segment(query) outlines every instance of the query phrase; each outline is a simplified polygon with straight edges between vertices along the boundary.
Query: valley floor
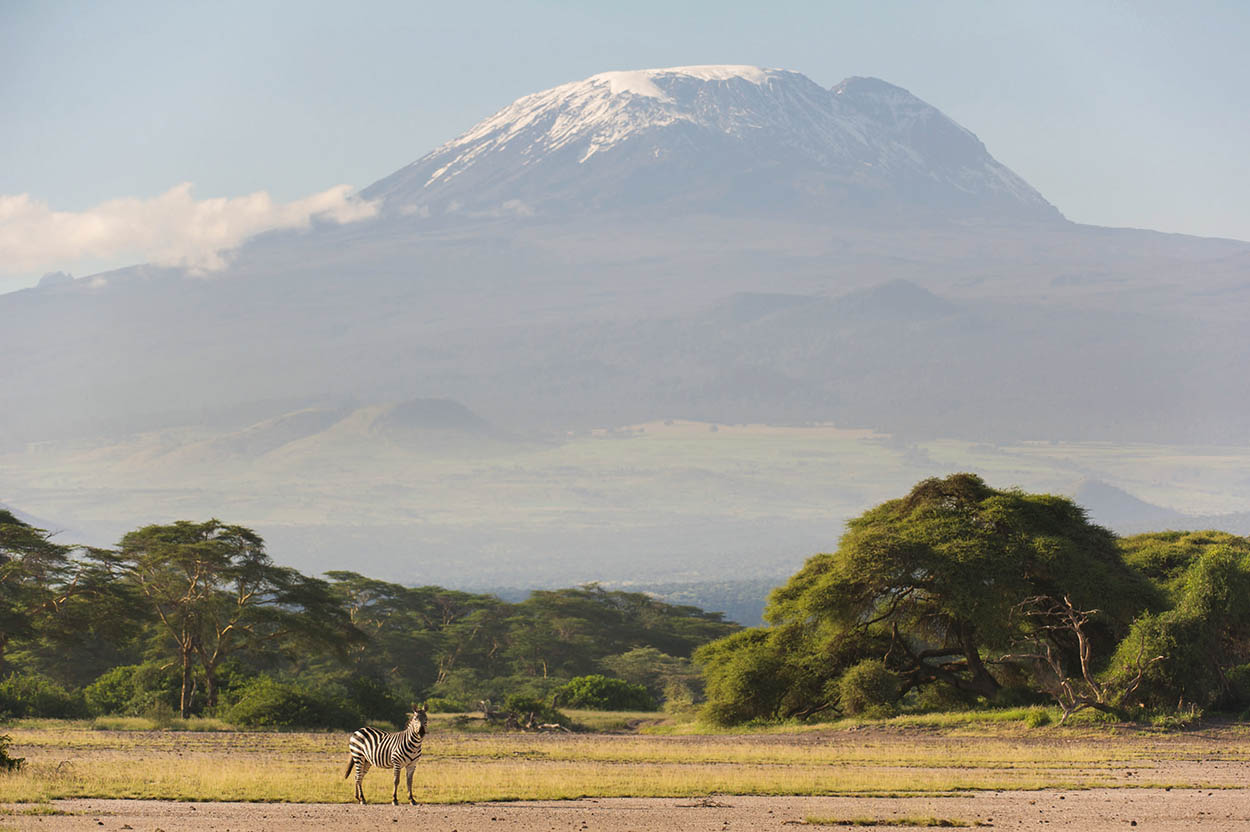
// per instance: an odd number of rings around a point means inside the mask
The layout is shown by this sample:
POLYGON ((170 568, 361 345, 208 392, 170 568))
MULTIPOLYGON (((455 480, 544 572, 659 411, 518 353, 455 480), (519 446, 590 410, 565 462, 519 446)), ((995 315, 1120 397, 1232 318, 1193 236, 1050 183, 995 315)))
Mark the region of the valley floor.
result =
POLYGON ((412 827, 459 832, 475 830, 768 830, 794 825, 887 826, 901 819, 917 825, 1018 827, 1044 825, 1083 830, 1160 829, 1250 829, 1250 730, 1242 723, 1220 723, 1194 730, 1166 732, 1135 726, 1097 724, 1029 728, 1019 722, 946 725, 843 724, 796 730, 707 734, 487 734, 456 731, 447 717, 436 715, 414 786, 421 805, 391 807, 389 773, 374 771, 364 781, 371 806, 353 806, 351 781, 343 779, 347 734, 278 732, 105 730, 84 722, 40 721, 11 724, 12 753, 27 759, 20 773, 0 774, 0 830, 286 830, 351 826, 359 829, 412 827))

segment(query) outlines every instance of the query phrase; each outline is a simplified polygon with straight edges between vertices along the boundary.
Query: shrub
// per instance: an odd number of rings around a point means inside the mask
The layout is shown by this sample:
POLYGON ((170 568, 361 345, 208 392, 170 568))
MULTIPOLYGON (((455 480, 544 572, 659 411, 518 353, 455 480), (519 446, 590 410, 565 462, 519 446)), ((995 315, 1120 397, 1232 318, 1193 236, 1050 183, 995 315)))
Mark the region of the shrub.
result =
POLYGON ((528 727, 532 716, 532 722, 536 724, 557 724, 567 727, 571 726, 572 722, 567 716, 544 701, 520 695, 514 695, 507 698, 503 711, 513 716, 521 727, 528 727))
POLYGON ((654 647, 639 647, 623 653, 604 657, 599 663, 606 675, 644 686, 653 698, 678 707, 689 706, 701 697, 702 687, 702 678, 690 659, 666 654, 654 647), (670 691, 677 696, 677 700, 670 700, 670 691))
POLYGON ((682 679, 672 679, 665 687, 663 692, 664 702, 664 710, 671 713, 678 713, 692 709, 696 703, 698 695, 693 685, 682 679))
POLYGON ((9 749, 11 742, 11 738, 7 735, 0 735, 0 771, 14 771, 20 769, 24 762, 24 758, 17 758, 10 756, 9 749))
POLYGON ((744 630, 703 646, 695 653, 695 661, 705 669, 707 701, 701 712, 703 718, 716 725, 732 725, 752 720, 777 718, 787 695, 801 688, 786 662, 786 654, 772 644, 769 631, 762 628, 744 630))
POLYGON ((1052 719, 1049 712, 1043 708, 1036 707, 1029 709, 1025 717, 1025 723, 1027 727, 1034 728, 1040 727, 1051 724, 1052 719))
POLYGON ((1225 708, 1231 710, 1243 709, 1250 705, 1250 664, 1243 664, 1232 668, 1227 674, 1228 686, 1229 690, 1225 701, 1221 703, 1225 708))
POLYGON ((576 708, 612 711, 652 711, 657 709, 656 703, 643 685, 630 683, 623 680, 596 674, 574 678, 553 693, 553 704, 576 708))
POLYGON ((142 716, 152 721, 157 728, 162 729, 168 729, 173 725, 174 721, 178 714, 172 706, 163 701, 158 700, 153 702, 143 711, 142 716))
POLYGON ((93 715, 127 715, 134 695, 134 679, 139 665, 116 666, 100 676, 84 689, 84 699, 93 715))
POLYGON ((136 666, 131 680, 132 690, 131 699, 124 713, 131 715, 147 716, 167 710, 174 710, 180 705, 180 668, 149 663, 136 666))
POLYGON ((344 700, 302 690, 292 685, 281 683, 268 677, 260 677, 245 687, 237 701, 227 714, 228 721, 238 725, 252 727, 298 728, 330 728, 350 730, 360 726, 366 719, 354 706, 344 700))
POLYGON ((1236 669, 1250 658, 1250 607, 1244 601, 1250 594, 1250 557, 1232 547, 1220 545, 1210 548, 1193 559, 1170 583, 1175 606, 1161 613, 1140 615, 1114 653, 1107 676, 1110 683, 1128 688, 1140 674, 1141 682, 1131 698, 1153 712, 1181 711, 1187 703, 1202 708, 1232 704, 1238 693, 1231 687, 1236 669))
POLYGON ((938 685, 930 684, 912 692, 908 697, 910 707, 919 712, 934 712, 963 711, 978 706, 978 697, 974 694, 960 690, 948 685, 938 685))
POLYGON ((0 712, 6 712, 15 717, 81 718, 88 716, 88 708, 81 692, 70 692, 57 683, 41 675, 14 673, 0 683, 0 712))
POLYGON ((427 711, 431 713, 462 713, 472 710, 465 703, 452 699, 441 697, 432 697, 426 703, 427 711))
POLYGON ((402 725, 406 722, 409 705, 388 686, 385 681, 373 677, 361 675, 353 675, 344 682, 348 703, 368 720, 381 720, 402 725))
POLYGON ((880 659, 865 659, 849 668, 837 682, 837 687, 840 706, 844 713, 857 714, 868 712, 877 712, 892 709, 900 696, 901 687, 898 677, 889 671, 880 659))

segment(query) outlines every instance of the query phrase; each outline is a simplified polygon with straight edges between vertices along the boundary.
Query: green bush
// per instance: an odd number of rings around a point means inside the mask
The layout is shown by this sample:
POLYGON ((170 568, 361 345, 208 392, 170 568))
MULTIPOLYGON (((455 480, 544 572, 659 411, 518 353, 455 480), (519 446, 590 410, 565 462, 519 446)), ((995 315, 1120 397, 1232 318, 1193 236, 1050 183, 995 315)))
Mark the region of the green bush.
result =
POLYGON ((167 710, 177 710, 180 704, 180 669, 174 666, 164 666, 153 663, 136 666, 131 682, 132 686, 132 697, 125 711, 125 715, 147 716, 167 710))
POLYGON ((83 690, 84 698, 93 715, 130 715, 130 705, 135 693, 134 681, 138 665, 116 666, 100 676, 83 690))
POLYGON ((849 668, 838 680, 837 687, 840 708, 845 713, 854 715, 872 712, 880 712, 892 709, 900 697, 901 687, 898 677, 889 671, 880 659, 865 659, 849 668))
POLYGON ((1051 724, 1052 719, 1050 714, 1045 708, 1035 707, 1029 709, 1025 717, 1025 723, 1027 727, 1034 728, 1040 727, 1051 724))
POLYGON ((1163 713, 1183 710, 1187 704, 1201 708, 1234 706, 1239 693, 1233 688, 1236 668, 1250 661, 1250 606, 1244 602, 1250 595, 1250 557, 1236 547, 1215 545, 1193 557, 1169 584, 1175 606, 1161 613, 1140 615, 1114 653, 1107 676, 1111 684, 1127 688, 1141 673, 1142 681, 1132 697, 1150 712, 1163 713))
POLYGON ((663 692, 664 710, 671 713, 678 713, 692 709, 697 701, 698 695, 694 685, 683 679, 672 679, 666 685, 663 692))
POLYGON ((227 720, 237 725, 251 727, 294 728, 328 728, 351 730, 363 724, 366 720, 359 710, 345 700, 303 690, 292 685, 279 682, 268 677, 260 677, 245 687, 235 704, 226 713, 227 720))
POLYGON ((1227 710, 1240 710, 1250 706, 1250 664, 1243 664, 1232 668, 1227 672, 1228 690, 1227 698, 1221 703, 1227 710))
POLYGON ((702 690, 702 677, 689 658, 669 655, 654 647, 639 647, 620 654, 604 657, 599 663, 606 675, 644 686, 654 699, 678 707, 688 707, 701 698, 702 690))
POLYGON ((781 715, 784 700, 795 691, 802 689, 787 661, 788 655, 772 643, 772 633, 762 628, 744 630, 699 648, 694 659, 705 671, 707 702, 700 713, 703 718, 716 725, 732 725, 760 719, 774 719, 781 715))
POLYGON ((952 711, 965 711, 978 706, 978 697, 974 694, 959 690, 951 686, 930 684, 913 691, 905 697, 904 702, 910 710, 926 713, 932 713, 952 711))
POLYGON ((642 684, 633 684, 621 679, 611 678, 598 673, 573 679, 553 692, 553 704, 558 706, 611 711, 653 711, 657 709, 657 704, 642 684))
POLYGON ((401 725, 406 722, 410 704, 401 697, 383 680, 363 675, 352 675, 344 683, 348 702, 368 720, 377 720, 390 722, 401 725))
POLYGON ((557 724, 567 727, 571 726, 572 722, 567 716, 544 701, 521 695, 514 695, 507 698, 503 710, 515 716, 518 722, 524 725, 532 715, 534 722, 541 724, 557 724))
POLYGON ((463 713, 474 709, 457 700, 441 697, 432 697, 425 703, 427 711, 431 713, 463 713))
POLYGON ((14 673, 0 683, 0 711, 16 717, 84 718, 90 714, 81 692, 71 692, 52 680, 38 674, 18 674, 14 673))

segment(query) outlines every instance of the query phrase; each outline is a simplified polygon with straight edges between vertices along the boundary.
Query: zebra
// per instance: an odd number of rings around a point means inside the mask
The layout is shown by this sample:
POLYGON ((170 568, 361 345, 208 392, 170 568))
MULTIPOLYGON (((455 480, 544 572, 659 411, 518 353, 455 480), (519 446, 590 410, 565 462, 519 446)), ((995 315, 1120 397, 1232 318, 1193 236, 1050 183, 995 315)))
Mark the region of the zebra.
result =
POLYGON ((406 769, 409 802, 413 805, 417 804, 412 792, 412 784, 415 766, 422 753, 422 740, 426 732, 427 713, 424 705, 418 706, 414 704, 406 727, 403 731, 388 733, 368 727, 364 727, 354 732, 349 741, 350 759, 343 778, 349 777, 355 769, 355 798, 361 805, 366 803, 362 785, 363 777, 371 766, 394 769, 394 786, 392 804, 398 805, 398 788, 401 769, 406 769))

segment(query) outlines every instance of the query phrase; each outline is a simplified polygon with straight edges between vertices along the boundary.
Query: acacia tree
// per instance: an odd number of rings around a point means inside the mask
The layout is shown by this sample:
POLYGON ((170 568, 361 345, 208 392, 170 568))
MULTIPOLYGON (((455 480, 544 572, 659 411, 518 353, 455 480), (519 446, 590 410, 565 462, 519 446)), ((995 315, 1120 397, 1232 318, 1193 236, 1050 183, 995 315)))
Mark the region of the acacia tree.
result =
POLYGON ((410 587, 366 577, 347 571, 327 572, 334 591, 342 600, 352 623, 367 636, 368 641, 357 644, 349 656, 356 668, 380 677, 403 680, 415 693, 444 680, 462 665, 482 666, 502 642, 500 617, 505 604, 494 596, 467 593, 434 586, 410 587))
MULTIPOLYGON (((1159 602, 1150 582, 1123 563, 1112 533, 1089 522, 1082 509, 1064 497, 992 489, 971 473, 921 481, 906 497, 889 501, 850 521, 835 553, 814 555, 788 583, 774 591, 764 617, 773 626, 752 643, 758 668, 775 662, 764 654, 774 650, 781 670, 802 679, 809 708, 819 710, 836 704, 836 680, 854 661, 877 657, 900 678, 899 696, 918 686, 940 683, 970 696, 993 697, 1003 684, 994 660, 1022 638, 1028 626, 1012 610, 1027 598, 1070 598, 1082 610, 1096 606, 1105 612, 1085 629, 1090 640, 1106 654, 1138 612, 1159 602)), ((747 711, 713 699, 717 691, 739 689, 724 672, 738 660, 710 645, 699 656, 707 671, 712 711, 735 715, 772 716, 768 711, 747 711)), ((1055 635, 1057 650, 1074 650, 1070 641, 1055 635)), ((793 703, 783 710, 803 714, 793 703)))
POLYGON ((263 540, 253 530, 212 520, 200 523, 181 521, 168 525, 151 525, 124 535, 117 553, 109 557, 110 564, 139 589, 174 647, 181 670, 180 714, 186 718, 192 707, 193 663, 197 658, 204 672, 206 705, 215 706, 218 692, 217 675, 223 661, 238 650, 253 650, 292 634, 336 647, 360 636, 326 583, 273 563, 265 552, 263 540))
POLYGON ((993 696, 1001 686, 982 654, 989 649, 1008 649, 1021 633, 1012 608, 1030 597, 1071 598, 1079 606, 1098 606, 1107 614, 1091 629, 1090 638, 1113 645, 1113 629, 1122 632, 1137 613, 1150 604, 1154 591, 1147 581, 1123 563, 1112 533, 1088 521, 1083 510, 1065 497, 993 489, 971 473, 920 482, 907 497, 885 503, 852 520, 835 554, 814 556, 788 584, 774 593, 766 618, 781 627, 811 617, 825 618, 840 631, 884 630, 890 634, 889 663, 904 678, 904 688, 937 681, 975 695, 993 696))
POLYGON ((6 509, 0 509, 0 669, 4 666, 6 652, 13 638, 32 635, 42 618, 59 614, 78 588, 78 568, 71 558, 72 547, 53 542, 49 533, 23 522, 6 509))

